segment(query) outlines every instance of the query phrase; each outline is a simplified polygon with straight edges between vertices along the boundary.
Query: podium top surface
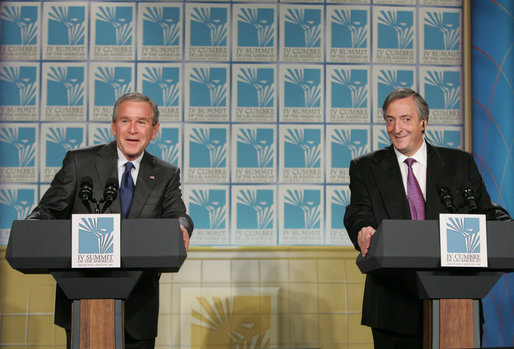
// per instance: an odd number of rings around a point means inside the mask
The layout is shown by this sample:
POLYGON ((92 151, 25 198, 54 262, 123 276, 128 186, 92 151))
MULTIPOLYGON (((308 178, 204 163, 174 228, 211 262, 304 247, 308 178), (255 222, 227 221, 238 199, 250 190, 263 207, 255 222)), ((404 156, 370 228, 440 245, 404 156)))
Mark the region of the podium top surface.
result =
MULTIPOLYGON (((121 220, 121 270, 151 270, 163 272, 177 272, 187 256, 178 219, 131 219, 121 220)), ((24 273, 49 273, 55 271, 62 271, 71 270, 71 220, 21 220, 13 222, 6 254, 6 258, 13 268, 24 273)), ((74 270, 88 270, 82 268, 74 270)))

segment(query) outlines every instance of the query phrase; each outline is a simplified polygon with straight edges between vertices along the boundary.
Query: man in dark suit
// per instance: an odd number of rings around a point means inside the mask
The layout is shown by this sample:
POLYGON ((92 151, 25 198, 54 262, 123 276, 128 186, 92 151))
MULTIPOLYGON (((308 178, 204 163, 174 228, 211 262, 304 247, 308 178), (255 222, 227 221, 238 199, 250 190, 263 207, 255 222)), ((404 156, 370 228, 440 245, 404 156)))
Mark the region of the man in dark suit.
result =
MULTIPOLYGON (((190 237, 193 230, 193 222, 187 214, 185 205, 181 197, 180 182, 180 172, 178 168, 152 155, 145 150, 148 145, 157 135, 159 127, 159 111, 157 105, 148 97, 139 93, 129 93, 119 98, 114 105, 111 125, 116 141, 110 143, 67 152, 62 167, 53 180, 50 187, 34 210, 26 219, 69 219, 72 213, 89 213, 79 196, 80 186, 83 178, 88 177, 92 179, 94 198, 101 198, 107 180, 112 177, 117 179, 121 185, 121 180, 132 181, 133 194, 131 203, 116 199, 105 213, 122 213, 122 218, 178 218, 187 251, 190 237)), ((157 330, 159 299, 159 274, 154 272, 144 272, 125 304, 125 340, 126 348, 154 348, 157 330)), ((56 298, 55 323, 67 330, 68 344, 71 326, 71 303, 66 297, 61 289, 57 287, 56 298)), ((120 189, 120 196, 124 195, 120 189)))
MULTIPOLYGON (((470 189, 476 198, 477 213, 485 213, 489 219, 509 219, 508 213, 500 207, 492 203, 471 154, 460 150, 433 146, 424 140, 423 135, 428 122, 429 109, 424 99, 415 91, 408 89, 397 89, 386 98, 382 107, 388 135, 392 143, 389 147, 374 152, 353 160, 350 165, 350 182, 351 198, 344 217, 344 222, 352 242, 357 250, 361 251, 363 256, 367 254, 375 230, 383 219, 420 219, 437 220, 440 213, 448 213, 447 208, 440 200, 441 191, 452 195, 457 213, 469 213, 470 209, 463 193, 464 189, 470 189), (418 207, 411 198, 411 192, 419 192, 421 203, 418 207), (418 189, 411 189, 411 174, 414 175, 418 189)), ((366 278, 362 315, 362 324, 371 327, 376 348, 422 348, 422 304, 417 298, 415 272, 389 273, 369 273, 366 278)))

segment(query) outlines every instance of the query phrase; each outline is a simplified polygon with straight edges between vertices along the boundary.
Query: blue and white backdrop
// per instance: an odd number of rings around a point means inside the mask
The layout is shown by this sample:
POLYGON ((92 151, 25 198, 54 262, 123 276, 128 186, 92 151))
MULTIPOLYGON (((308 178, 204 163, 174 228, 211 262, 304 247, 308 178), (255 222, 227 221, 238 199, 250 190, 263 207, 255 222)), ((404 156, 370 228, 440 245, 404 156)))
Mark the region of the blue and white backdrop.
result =
POLYGON ((36 1, 2 2, 0 12, 0 212, 1 244, 6 244, 12 220, 24 218, 48 187, 67 150, 112 140, 109 123, 114 101, 124 93, 136 90, 151 96, 161 108, 161 130, 148 150, 182 169, 184 199, 196 226, 192 243, 196 246, 350 245, 342 220, 349 197, 349 163, 352 158, 390 144, 383 126, 380 105, 387 93, 398 87, 410 87, 424 94, 432 109, 428 140, 439 145, 463 148, 462 4, 460 0, 386 0, 280 1, 241 1, 131 1, 36 1))

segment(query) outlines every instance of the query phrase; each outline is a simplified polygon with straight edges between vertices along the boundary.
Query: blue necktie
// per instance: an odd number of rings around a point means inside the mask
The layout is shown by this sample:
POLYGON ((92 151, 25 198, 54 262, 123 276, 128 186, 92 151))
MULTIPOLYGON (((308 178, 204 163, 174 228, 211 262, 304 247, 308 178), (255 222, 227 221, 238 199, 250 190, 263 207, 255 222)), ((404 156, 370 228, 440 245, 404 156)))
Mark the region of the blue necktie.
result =
POLYGON ((423 195, 418 182, 414 174, 412 169, 412 165, 415 160, 412 158, 407 158, 405 161, 408 166, 407 187, 407 193, 411 214, 411 218, 414 220, 425 220, 425 203, 423 195))
POLYGON ((127 218, 128 214, 131 205, 134 189, 134 183, 132 178, 131 171, 134 167, 134 164, 131 162, 125 162, 125 170, 122 177, 121 183, 120 194, 120 198, 122 218, 127 218))

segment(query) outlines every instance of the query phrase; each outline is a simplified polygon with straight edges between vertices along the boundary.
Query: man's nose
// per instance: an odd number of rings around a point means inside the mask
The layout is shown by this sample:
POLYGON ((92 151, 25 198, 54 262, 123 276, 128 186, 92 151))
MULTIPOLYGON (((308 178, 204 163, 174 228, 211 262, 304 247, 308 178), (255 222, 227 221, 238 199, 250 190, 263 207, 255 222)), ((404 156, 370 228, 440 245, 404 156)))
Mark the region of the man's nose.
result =
POLYGON ((131 133, 135 133, 137 130, 137 126, 135 122, 131 122, 129 125, 129 132, 131 133))

